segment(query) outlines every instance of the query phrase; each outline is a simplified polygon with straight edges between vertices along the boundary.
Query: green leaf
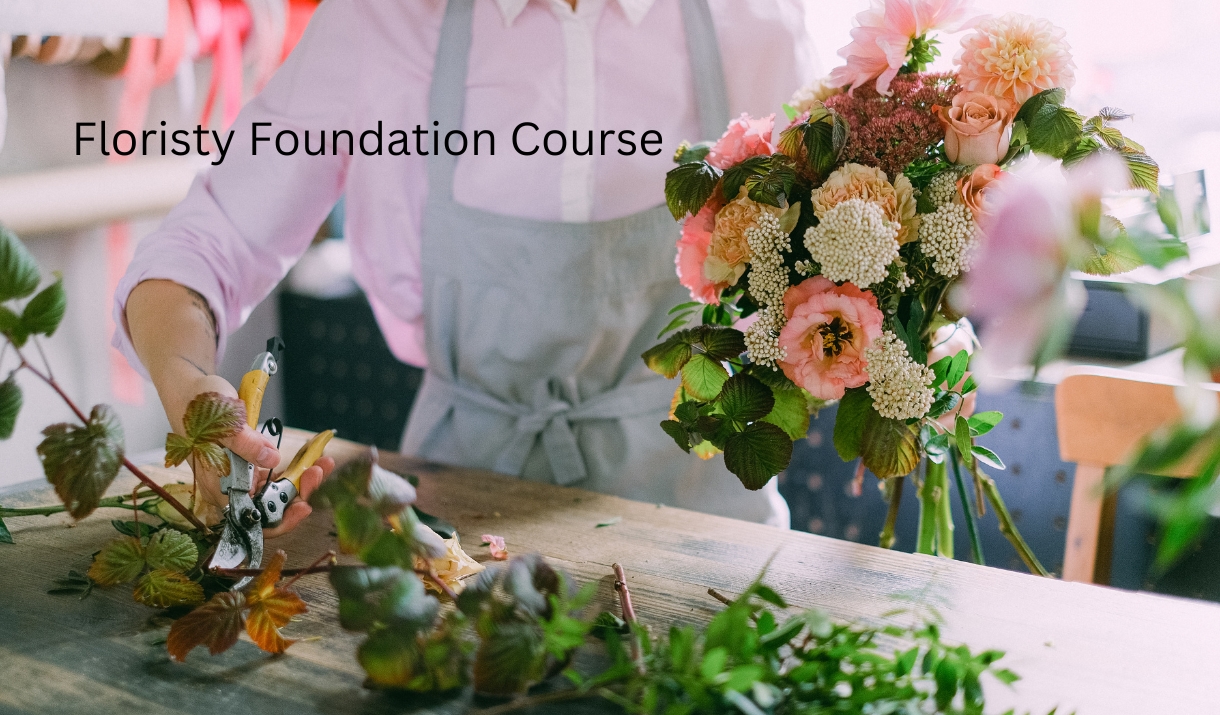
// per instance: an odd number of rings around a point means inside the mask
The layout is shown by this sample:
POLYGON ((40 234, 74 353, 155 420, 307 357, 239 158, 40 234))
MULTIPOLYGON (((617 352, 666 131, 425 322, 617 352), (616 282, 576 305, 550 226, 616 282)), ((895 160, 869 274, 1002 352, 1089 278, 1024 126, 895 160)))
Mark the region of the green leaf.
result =
POLYGON ((699 211, 711 196, 721 175, 720 171, 703 161, 682 163, 666 174, 665 189, 667 205, 675 220, 679 220, 688 214, 693 215, 699 211))
POLYGON ((1066 90, 1059 88, 1052 88, 1038 93, 1023 103, 1015 118, 1016 121, 1022 121, 1027 126, 1034 116, 1040 112, 1046 106, 1062 106, 1066 100, 1066 90))
POLYGON ((1082 135, 1082 119, 1078 113, 1068 107, 1046 104, 1026 123, 1030 147, 1036 152, 1059 158, 1066 156, 1076 145, 1082 135))
POLYGON ((1181 222, 1181 210, 1174 191, 1172 187, 1160 192, 1155 202, 1158 215, 1167 232, 1175 238, 1181 238, 1180 226, 1181 222))
POLYGON ((788 466, 791 459, 793 442, 778 426, 764 422, 756 422, 727 437, 724 448, 725 466, 742 481, 743 486, 751 490, 761 489, 773 477, 788 466))
POLYGON ((124 442, 122 427, 110 407, 105 405, 97 405, 92 408, 88 424, 82 426, 66 423, 53 424, 43 430, 44 438, 36 448, 47 478, 74 519, 82 519, 94 510, 102 496, 117 474, 123 460, 124 442))
POLYGON ((973 443, 969 424, 966 419, 959 414, 956 418, 954 434, 956 446, 963 462, 969 467, 972 463, 972 451, 973 443))
POLYGON ((456 527, 451 523, 441 518, 425 512, 418 508, 413 506, 412 508, 419 521, 427 526, 437 533, 443 539, 448 539, 453 537, 456 533, 456 527))
POLYGON ((978 436, 985 434, 989 432, 1003 420, 1003 413, 996 411, 985 411, 977 413, 970 417, 967 421, 973 435, 978 436))
POLYGON ((1154 194, 1159 193, 1159 166, 1150 156, 1141 152, 1124 152, 1120 154, 1127 164, 1133 186, 1147 190, 1154 194))
POLYGON ((230 472, 229 456, 220 446, 220 442, 239 433, 246 423, 247 417, 244 403, 240 399, 228 397, 216 392, 208 392, 196 396, 188 405, 183 418, 184 435, 169 433, 166 439, 165 467, 177 466, 191 457, 217 473, 224 474, 230 472))
POLYGON ((718 646, 711 649, 705 653, 700 666, 700 673, 705 681, 709 681, 714 680, 724 669, 728 661, 728 651, 723 647, 718 646))
POLYGON ((139 540, 133 537, 121 537, 106 544, 95 556, 88 573, 89 578, 98 584, 104 586, 110 586, 131 581, 142 572, 146 563, 143 549, 139 540))
POLYGON ((771 412, 775 404, 775 399, 770 389, 758 380, 744 373, 740 373, 729 378, 724 384, 719 396, 719 406, 726 419, 734 423, 736 428, 740 429, 748 423, 761 419, 771 412))
POLYGON ((936 419, 953 410, 959 405, 962 399, 958 393, 954 392, 944 391, 935 400, 930 407, 927 416, 931 419, 936 419))
POLYGON ((936 700, 939 708, 946 709, 950 706, 957 693, 960 675, 956 663, 946 658, 938 663, 935 670, 935 678, 937 685, 936 700))
POLYGON ((23 311, 21 320, 23 328, 30 334, 38 334, 50 337, 57 329, 65 314, 67 303, 67 297, 60 277, 55 282, 45 288, 27 303, 23 311))
POLYGON ((1096 139, 1087 135, 1081 137, 1075 146, 1070 149, 1062 158, 1064 167, 1070 167, 1080 163, 1085 159, 1099 152, 1103 149, 1102 144, 1096 139))
POLYGON ((673 439, 678 446, 689 454, 691 448, 689 434, 679 421, 672 420, 666 420, 660 423, 660 425, 663 431, 673 439))
POLYGON ((659 339, 667 333, 682 327, 687 323, 689 318, 697 311, 693 310, 687 310, 679 314, 658 333, 657 338, 659 339))
POLYGON ((770 164, 770 157, 764 156, 752 156, 733 166, 726 169, 721 186, 722 195, 726 201, 731 201, 736 199, 749 178, 763 175, 768 171, 770 164))
POLYGON ((0 385, 0 439, 8 439, 12 436, 18 415, 23 403, 23 397, 22 390, 16 381, 15 372, 9 374, 8 378, 0 385))
POLYGON ((712 142, 702 142, 692 145, 683 142, 675 153, 674 161, 678 164, 685 164, 704 161, 712 146, 712 142))
POLYGON ((40 281, 40 276, 38 266, 21 241, 7 228, 0 226, 0 302, 26 297, 35 291, 40 281))
POLYGON ((710 358, 719 361, 727 360, 738 357, 746 350, 744 335, 741 331, 731 328, 716 326, 703 326, 695 331, 696 338, 710 358))
POLYGON ((145 558, 152 569, 184 572, 194 567, 199 557, 197 548, 193 540, 185 533, 172 529, 167 529, 156 532, 148 541, 145 552, 145 558))
POLYGON ((786 390, 773 388, 774 408, 762 419, 781 428, 793 440, 801 439, 807 436, 810 422, 810 415, 805 393, 798 389, 786 390))
POLYGON ((834 429, 833 441, 840 458, 845 462, 853 460, 860 456, 862 439, 866 422, 873 411, 872 400, 864 387, 847 390, 838 407, 834 429))
POLYGON ((664 342, 653 347, 643 353, 642 358, 650 369, 668 379, 673 379, 692 357, 691 345, 680 332, 672 336, 664 342))
POLYGON ((14 541, 10 531, 4 523, 2 518, 0 521, 0 543, 14 544, 14 541))
POLYGON ((381 515, 373 508, 354 503, 343 503, 335 506, 334 516, 341 552, 351 554, 360 553, 367 547, 371 545, 384 533, 389 531, 388 527, 383 523, 381 515))
POLYGON ((953 360, 953 356, 945 356, 929 366, 935 376, 934 387, 940 387, 946 383, 950 366, 953 360))
POLYGON ((716 398, 729 376, 727 370, 718 362, 703 354, 698 354, 691 357, 681 371, 682 383, 688 393, 693 397, 701 401, 710 401, 716 398))
POLYGON ((175 570, 155 569, 140 578, 134 589, 135 600, 146 605, 156 608, 168 608, 174 606, 192 605, 203 603, 204 593, 200 584, 191 580, 183 574, 175 570))
POLYGON ((903 421, 883 417, 871 408, 871 401, 861 430, 860 443, 860 455, 866 467, 879 478, 884 479, 907 475, 919 464, 920 454, 917 428, 903 421))
POLYGON ((473 673, 475 692, 486 695, 510 695, 522 693, 531 685, 542 678, 545 655, 542 631, 531 623, 496 623, 490 632, 486 633, 476 654, 473 673))
POLYGON ((793 106, 787 103, 782 104, 782 108, 788 121, 790 122, 796 119, 799 114, 798 110, 793 106))
POLYGON ((1005 465, 996 453, 989 449, 978 445, 974 445, 971 452, 979 461, 998 470, 1002 470, 1006 469, 1005 465))
POLYGON ((957 385, 963 381, 969 362, 969 354, 963 349, 953 356, 948 370, 946 376, 946 383, 947 389, 955 389, 957 385))

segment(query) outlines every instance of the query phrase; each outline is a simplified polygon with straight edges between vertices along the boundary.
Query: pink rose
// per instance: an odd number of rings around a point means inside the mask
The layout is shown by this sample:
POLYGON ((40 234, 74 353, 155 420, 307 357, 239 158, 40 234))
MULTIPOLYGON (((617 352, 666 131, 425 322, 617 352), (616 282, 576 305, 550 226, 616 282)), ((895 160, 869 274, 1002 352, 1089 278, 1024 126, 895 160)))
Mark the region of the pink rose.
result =
POLYGON ((978 92, 964 91, 955 96, 950 107, 935 107, 938 117, 945 128, 945 152, 951 162, 964 165, 985 164, 997 164, 1008 151, 1011 137, 1011 126, 1016 111, 1010 100, 978 92))
POLYGON ((744 112, 739 118, 731 122, 726 131, 709 151, 706 161, 713 166, 723 170, 754 156, 768 156, 776 152, 771 140, 774 127, 775 113, 761 119, 753 119, 744 112))
POLYGON ((689 289, 693 300, 709 304, 715 304, 719 302, 720 291, 726 286, 717 284, 707 278, 704 272, 704 264, 708 256, 716 213, 720 207, 715 201, 709 200, 696 215, 687 217, 683 225, 681 238, 678 242, 675 263, 681 285, 689 289))
POLYGON ((814 276, 789 289, 784 295, 784 309, 789 321, 780 332, 779 344, 786 352, 786 358, 778 363, 786 376, 815 397, 828 400, 842 398, 846 389, 865 385, 868 380, 864 351, 882 332, 883 315, 873 294, 849 283, 838 286, 823 276, 814 276))
POLYGON ((992 164, 981 164, 970 173, 959 178, 956 185, 963 202, 971 210, 976 222, 988 213, 986 189, 1004 173, 999 166, 992 164))

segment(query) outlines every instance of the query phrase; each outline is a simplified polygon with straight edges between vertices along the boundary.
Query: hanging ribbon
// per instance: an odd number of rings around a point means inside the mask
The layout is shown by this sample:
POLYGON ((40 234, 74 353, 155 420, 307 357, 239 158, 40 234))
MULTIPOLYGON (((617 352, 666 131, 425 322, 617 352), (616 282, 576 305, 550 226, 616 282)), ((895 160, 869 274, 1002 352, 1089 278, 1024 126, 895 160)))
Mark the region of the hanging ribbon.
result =
POLYGON ((196 0, 196 26, 199 36, 201 53, 212 55, 212 76, 200 123, 207 128, 218 96, 221 101, 221 128, 226 129, 232 124, 240 110, 243 98, 242 45, 251 28, 252 22, 250 11, 243 0, 196 0), (207 26, 201 27, 200 8, 207 26))

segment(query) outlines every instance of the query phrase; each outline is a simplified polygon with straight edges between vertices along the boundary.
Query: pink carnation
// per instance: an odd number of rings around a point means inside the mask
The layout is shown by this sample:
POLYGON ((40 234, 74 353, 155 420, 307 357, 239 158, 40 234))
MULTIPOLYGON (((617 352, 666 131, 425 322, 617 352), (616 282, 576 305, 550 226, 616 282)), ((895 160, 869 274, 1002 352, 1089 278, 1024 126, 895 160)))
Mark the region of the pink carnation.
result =
POLYGON ((681 285, 689 289, 693 300, 709 304, 718 304, 721 290, 727 286, 714 283, 705 276, 704 264, 708 256, 712 233, 715 225, 715 216, 720 206, 715 200, 709 200, 696 215, 687 217, 683 225, 682 234, 677 246, 675 262, 681 285))
POLYGON ((754 119, 744 112, 739 118, 731 122, 725 132, 709 151, 706 160, 711 166, 724 170, 753 156, 768 156, 776 152, 771 140, 773 134, 775 113, 759 119, 754 119))
POLYGON ((838 54, 846 60, 846 64, 831 71, 829 83, 840 87, 850 85, 852 90, 876 78, 876 91, 888 97, 890 84, 906 61, 911 41, 935 29, 944 29, 951 32, 962 29, 970 24, 970 0, 872 0, 870 8, 854 16, 856 26, 851 32, 852 42, 839 50, 838 54))
POLYGON ((789 288, 784 297, 784 308, 788 321, 779 334, 779 346, 786 351, 786 358, 778 363, 786 376, 815 397, 828 400, 842 398, 846 389, 862 386, 868 381, 864 351, 882 332, 883 315, 873 294, 849 283, 838 286, 823 276, 815 276, 789 288))

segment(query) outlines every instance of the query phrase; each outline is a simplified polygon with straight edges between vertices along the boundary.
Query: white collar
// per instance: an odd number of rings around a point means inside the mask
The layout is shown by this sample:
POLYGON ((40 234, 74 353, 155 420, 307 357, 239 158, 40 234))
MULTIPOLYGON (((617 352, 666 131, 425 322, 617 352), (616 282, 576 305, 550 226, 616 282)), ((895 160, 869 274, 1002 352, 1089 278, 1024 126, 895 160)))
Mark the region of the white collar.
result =
MULTIPOLYGON (((655 0, 616 0, 633 26, 637 26, 655 2, 655 0)), ((519 14, 523 11, 529 0, 496 0, 505 21, 506 26, 511 26, 519 14)), ((578 1, 577 11, 581 6, 578 1)), ((566 4, 566 0, 561 0, 566 4)))

